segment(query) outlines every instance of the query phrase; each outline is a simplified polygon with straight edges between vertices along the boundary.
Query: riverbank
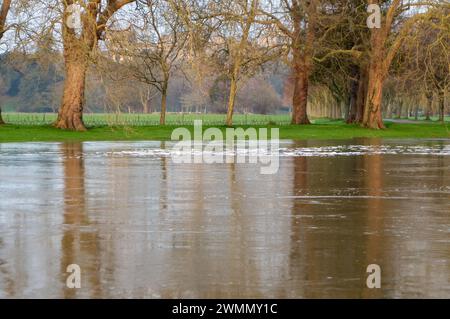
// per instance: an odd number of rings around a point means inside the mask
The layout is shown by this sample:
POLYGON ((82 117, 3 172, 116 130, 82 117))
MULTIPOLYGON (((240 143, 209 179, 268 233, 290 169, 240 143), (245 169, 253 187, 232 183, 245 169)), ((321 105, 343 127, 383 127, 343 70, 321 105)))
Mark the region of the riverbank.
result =
MULTIPOLYGON (((121 141, 154 140, 164 141, 171 139, 172 131, 179 126, 174 125, 164 126, 111 126, 94 127, 85 132, 61 131, 50 126, 2 125, 0 129, 0 143, 11 142, 53 142, 76 141, 121 141)), ((362 128, 356 125, 347 125, 342 122, 331 121, 333 122, 300 126, 292 125, 266 126, 256 125, 251 127, 259 128, 266 127, 280 127, 280 139, 302 140, 307 139, 339 139, 364 138, 450 138, 450 122, 445 124, 424 122, 410 123, 400 123, 386 122, 386 130, 371 130, 362 128)), ((193 130, 193 126, 181 126, 187 128, 193 130)), ((219 126, 222 130, 226 130, 226 126, 219 126)), ((238 127, 249 128, 245 125, 238 127)), ((209 125, 202 128, 207 129, 209 125)))

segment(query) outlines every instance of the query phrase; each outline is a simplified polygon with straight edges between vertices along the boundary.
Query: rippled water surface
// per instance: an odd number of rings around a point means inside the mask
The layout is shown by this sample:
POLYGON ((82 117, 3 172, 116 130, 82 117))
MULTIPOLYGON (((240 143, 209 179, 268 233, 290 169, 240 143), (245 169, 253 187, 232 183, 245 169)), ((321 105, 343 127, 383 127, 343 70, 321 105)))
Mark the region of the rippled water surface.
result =
POLYGON ((259 164, 175 164, 172 160, 171 144, 162 142, 92 143, 44 143, 0 144, 0 297, 77 298, 84 297, 190 298, 253 297, 304 298, 337 297, 391 298, 396 297, 450 297, 450 140, 350 140, 346 141, 285 141, 280 144, 280 168, 276 175, 261 175, 259 164), (377 263, 382 268, 382 289, 371 290, 366 287, 366 266, 377 263), (66 266, 77 263, 82 268, 82 289, 66 289, 66 266))

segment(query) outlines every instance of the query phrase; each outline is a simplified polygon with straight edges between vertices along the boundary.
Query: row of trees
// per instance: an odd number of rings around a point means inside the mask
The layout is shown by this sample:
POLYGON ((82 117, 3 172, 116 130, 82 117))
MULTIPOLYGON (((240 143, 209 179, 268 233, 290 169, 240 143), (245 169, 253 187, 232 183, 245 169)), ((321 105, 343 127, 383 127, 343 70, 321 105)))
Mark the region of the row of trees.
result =
MULTIPOLYGON (((0 56, 0 104, 4 106, 4 111, 48 113, 57 112, 60 105, 64 83, 64 63, 58 52, 37 52, 33 54, 11 54, 0 56)), ((117 63, 109 59, 103 59, 101 63, 90 66, 87 72, 85 98, 85 112, 106 113, 114 112, 137 113, 148 113, 159 112, 161 108, 161 93, 154 87, 126 73, 118 71, 117 63)), ((197 83, 191 80, 192 74, 188 64, 185 69, 180 67, 171 76, 167 91, 167 112, 204 113, 226 113, 227 92, 229 88, 229 83, 223 74, 211 74, 202 84, 200 91, 197 83)), ((288 74, 288 69, 280 62, 278 65, 267 66, 253 77, 242 83, 236 98, 236 111, 243 113, 271 114, 289 111, 289 92, 284 92, 284 82, 288 74)))
MULTIPOLYGON (((64 82, 63 61, 58 52, 38 52, 31 54, 11 54, 0 56, 0 103, 7 111, 26 112, 58 112, 64 82)), ((152 86, 118 71, 116 62, 104 58, 101 64, 94 65, 89 68, 86 80, 85 112, 95 112, 106 113, 113 112, 142 113, 159 112, 161 108, 161 93, 152 86)), ((169 83, 167 98, 168 112, 203 113, 226 113, 229 84, 227 77, 220 73, 208 75, 200 84, 192 80, 191 67, 186 64, 173 73, 169 83)), ((287 113, 292 102, 292 80, 288 67, 282 62, 268 64, 254 76, 242 82, 237 95, 235 107, 236 112, 264 114, 287 113)), ((405 81, 404 75, 400 76, 395 72, 387 80, 384 86, 383 103, 383 118, 429 117, 440 114, 440 97, 433 93, 428 99, 425 94, 425 88, 413 87, 414 81, 405 81)), ((314 79, 309 91, 308 114, 312 117, 324 117, 340 119, 348 115, 348 100, 337 97, 323 84, 317 83, 314 79)), ((421 74, 417 71, 413 74, 418 80, 421 74)))
MULTIPOLYGON (((32 1, 20 0, 4 0, 1 7, 0 24, 0 37, 11 29, 14 39, 6 40, 25 50, 36 50, 36 46, 49 45, 45 38, 50 38, 56 52, 62 52, 64 57, 65 79, 61 104, 55 126, 64 129, 85 130, 82 118, 85 100, 86 75, 90 67, 102 68, 110 79, 120 82, 138 81, 158 91, 160 98, 161 124, 165 123, 169 85, 174 75, 182 73, 195 90, 190 99, 199 99, 210 94, 210 83, 221 78, 226 95, 223 102, 227 112, 226 124, 231 125, 239 90, 266 67, 283 63, 289 68, 290 78, 285 82, 286 92, 291 92, 292 124, 309 124, 308 109, 326 96, 330 96, 349 123, 359 123, 366 128, 383 129, 383 112, 393 112, 391 102, 426 98, 428 113, 434 100, 438 99, 440 118, 444 119, 445 101, 449 86, 450 4, 444 0, 409 1, 395 0, 193 0, 95 0, 88 1, 62 0, 32 1), (9 25, 7 17, 10 11, 14 11, 9 25), (395 78, 395 86, 388 85, 395 78)), ((149 88, 147 98, 152 94, 149 88)))

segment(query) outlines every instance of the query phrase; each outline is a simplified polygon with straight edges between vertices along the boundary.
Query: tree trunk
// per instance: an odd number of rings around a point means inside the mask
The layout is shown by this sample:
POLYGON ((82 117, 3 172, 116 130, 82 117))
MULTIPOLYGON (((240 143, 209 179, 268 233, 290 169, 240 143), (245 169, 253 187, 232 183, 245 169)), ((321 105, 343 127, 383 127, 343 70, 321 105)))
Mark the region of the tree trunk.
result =
POLYGON ((0 108, 0 125, 6 124, 5 123, 2 118, 2 114, 1 107, 0 108))
POLYGON ((380 66, 378 61, 373 61, 370 68, 369 73, 369 79, 366 104, 364 112, 363 125, 365 128, 380 129, 386 128, 385 127, 382 120, 382 104, 383 82, 384 78, 383 77, 382 67, 380 66))
MULTIPOLYGON (((69 57, 66 61, 65 70, 66 68, 66 77, 64 85, 62 104, 59 111, 57 120, 54 125, 58 128, 80 131, 86 131, 83 121, 84 94, 85 90, 85 82, 87 66, 87 59, 81 58, 80 59, 69 57)), ((68 55, 76 55, 83 52, 74 53, 69 51, 68 55)))
POLYGON ((443 123, 445 122, 445 101, 444 92, 439 92, 438 96, 439 98, 439 121, 443 123))
MULTIPOLYGON (((396 53, 402 44, 403 38, 399 35, 391 45, 388 40, 398 7, 401 3, 401 0, 394 0, 387 8, 382 28, 372 28, 370 42, 370 61, 368 71, 368 84, 366 101, 365 105, 364 116, 362 125, 367 128, 377 129, 381 129, 385 128, 382 118, 383 85, 385 79, 388 74, 389 68, 396 53)), ((368 3, 377 4, 381 2, 372 0, 368 3)))
POLYGON ((337 100, 336 102, 332 104, 332 116, 331 118, 335 120, 341 119, 341 101, 337 100))
POLYGON ((347 111, 346 123, 350 124, 355 122, 356 121, 357 109, 358 95, 360 79, 361 77, 360 72, 356 66, 352 79, 350 79, 350 85, 349 83, 350 88, 348 112, 347 111))
POLYGON ((146 114, 150 113, 151 109, 151 100, 152 94, 151 96, 151 91, 150 87, 147 87, 145 91, 141 95, 140 101, 141 101, 142 108, 142 112, 145 114, 146 114))
MULTIPOLYGON (((353 119, 351 119, 352 115, 351 116, 352 108, 352 100, 351 91, 350 89, 348 98, 344 106, 344 121, 347 123, 353 123, 354 119, 354 116, 353 119)), ((356 103, 353 105, 356 106, 356 103)), ((356 97, 355 100, 356 102, 356 97)), ((356 112, 355 113, 356 115, 356 112)))
POLYGON ((146 114, 150 113, 151 107, 151 100, 150 95, 148 95, 145 100, 144 102, 143 100, 143 113, 146 114))
POLYGON ((232 126, 232 122, 234 110, 235 100, 237 92, 237 82, 233 77, 231 80, 230 89, 230 93, 229 97, 227 110, 226 125, 228 126, 232 126))
POLYGON ((393 109, 392 109, 393 107, 391 102, 390 101, 387 107, 387 112, 386 116, 388 119, 392 119, 393 113, 393 109))
POLYGON ((367 94, 367 87, 368 81, 367 72, 366 68, 362 68, 361 71, 359 79, 356 106, 356 112, 355 123, 362 124, 363 120, 367 94))
POLYGON ((396 117, 397 119, 401 119, 402 115, 403 105, 403 101, 401 100, 398 101, 397 115, 396 117))
POLYGON ((433 96, 432 94, 428 94, 426 95, 427 101, 426 112, 426 116, 425 120, 428 121, 432 120, 431 119, 431 115, 433 100, 433 96))
POLYGON ((85 83, 86 73, 93 48, 97 46, 98 41, 105 30, 109 20, 118 9, 136 0, 126 0, 122 1, 109 1, 104 8, 100 4, 104 1, 89 1, 84 8, 81 18, 81 24, 77 29, 67 23, 71 17, 72 13, 67 9, 75 1, 61 1, 64 10, 62 18, 62 35, 64 51, 65 72, 66 74, 62 103, 54 126, 58 128, 82 131, 86 130, 82 119, 84 103, 85 83))
POLYGON ((294 81, 293 102, 292 123, 297 125, 302 124, 310 124, 307 113, 307 102, 309 85, 308 78, 309 78, 308 73, 304 65, 296 63, 296 65, 294 68, 294 81))
MULTIPOLYGON (((339 102, 339 104, 337 104, 336 111, 336 119, 341 120, 343 119, 343 109, 345 109, 345 102, 339 102)), ((344 111, 345 113, 345 110, 344 111)))
MULTIPOLYGON (((90 54, 95 43, 94 27, 88 29, 91 32, 86 32, 87 25, 83 22, 83 30, 81 35, 77 35, 77 32, 66 23, 62 23, 62 31, 64 51, 65 73, 65 77, 62 101, 58 114, 58 118, 54 124, 56 128, 80 131, 86 131, 83 121, 83 114, 86 73, 90 54)), ((67 3, 64 3, 64 11, 63 20, 68 19, 67 3)))
POLYGON ((160 125, 165 125, 166 121, 166 117, 167 101, 167 88, 163 88, 162 92, 161 93, 161 104, 160 121, 160 125))

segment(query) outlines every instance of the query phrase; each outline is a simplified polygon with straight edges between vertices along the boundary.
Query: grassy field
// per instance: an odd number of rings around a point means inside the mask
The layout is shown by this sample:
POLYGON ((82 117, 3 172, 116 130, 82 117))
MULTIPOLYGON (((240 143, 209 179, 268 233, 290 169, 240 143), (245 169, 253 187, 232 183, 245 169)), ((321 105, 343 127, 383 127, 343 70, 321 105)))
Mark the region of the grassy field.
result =
MULTIPOLYGON (((159 125, 159 113, 145 114, 134 114, 123 113, 119 114, 85 114, 83 119, 87 127, 112 126, 155 126, 159 125)), ((188 114, 168 113, 166 117, 166 125, 191 125, 194 121, 198 119, 202 120, 204 125, 214 126, 221 125, 225 122, 225 114, 188 114)), ((29 126, 34 125, 49 125, 56 120, 56 114, 52 113, 3 113, 4 120, 8 123, 18 125, 25 125, 29 126)), ((253 114, 249 115, 237 114, 233 117, 235 125, 265 125, 269 123, 280 125, 287 125, 291 122, 289 115, 265 115, 253 114)))
MULTIPOLYGON (((195 119, 203 119, 203 129, 213 126, 225 130, 224 121, 224 115, 201 115, 189 114, 183 115, 169 114, 168 119, 168 125, 162 127, 157 124, 159 119, 157 114, 145 115, 104 115, 98 114, 85 116, 85 120, 90 129, 86 132, 80 132, 62 131, 54 128, 49 125, 54 119, 54 115, 32 114, 9 114, 3 117, 9 124, 0 126, 0 142, 53 141, 115 141, 138 140, 170 140, 173 129, 180 126, 187 127, 192 131, 192 124, 195 119)), ((400 123, 386 122, 387 130, 372 130, 364 129, 356 125, 347 125, 341 121, 322 119, 313 120, 313 125, 301 126, 289 125, 289 115, 274 115, 270 116, 260 115, 235 115, 235 125, 243 128, 252 127, 258 128, 265 127, 280 127, 280 139, 336 139, 359 138, 450 138, 450 123, 443 124, 434 122, 400 123)))
MULTIPOLYGON (((159 113, 145 114, 134 114, 122 113, 120 114, 84 114, 84 121, 87 127, 116 126, 159 126, 159 113)), ((204 125, 213 126, 221 126, 225 121, 225 114, 188 114, 168 113, 166 117, 166 125, 192 125, 194 120, 198 119, 202 120, 204 125)), ((16 125, 37 126, 49 125, 56 120, 56 114, 52 113, 3 113, 3 118, 7 123, 16 125)), ((233 118, 234 124, 239 126, 262 125, 289 125, 291 120, 288 114, 277 115, 241 114, 235 114, 233 118)), ((316 124, 325 123, 331 123, 326 119, 319 119, 314 121, 316 124)), ((438 118, 433 118, 434 122, 438 118)), ((450 117, 445 120, 450 121, 450 117)))

